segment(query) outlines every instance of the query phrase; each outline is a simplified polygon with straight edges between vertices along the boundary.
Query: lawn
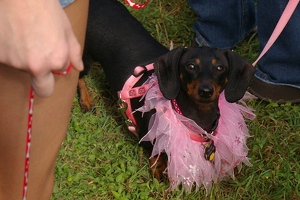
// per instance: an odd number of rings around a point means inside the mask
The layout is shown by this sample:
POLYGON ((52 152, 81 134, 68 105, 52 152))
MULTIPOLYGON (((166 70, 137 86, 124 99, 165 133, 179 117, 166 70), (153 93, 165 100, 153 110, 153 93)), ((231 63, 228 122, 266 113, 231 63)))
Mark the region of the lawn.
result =
MULTIPOLYGON (((179 189, 172 192, 168 191, 168 182, 160 183, 149 174, 148 159, 139 145, 137 140, 126 128, 122 118, 117 109, 116 100, 112 96, 100 65, 95 63, 94 68, 86 80, 95 103, 95 110, 91 113, 81 113, 77 97, 75 98, 67 136, 60 150, 55 173, 55 184, 52 200, 71 200, 75 199, 102 200, 118 199, 122 200, 149 199, 161 200, 168 199, 188 200, 205 199, 231 200, 241 199, 274 200, 288 199, 293 200, 300 199, 300 152, 299 148, 300 142, 300 106, 288 104, 279 105, 274 102, 263 102, 259 100, 250 100, 246 103, 255 110, 256 119, 252 121, 247 121, 251 136, 248 140, 249 153, 248 157, 251 158, 252 167, 244 166, 240 173, 236 173, 235 180, 230 179, 214 184, 211 190, 208 194, 203 190, 186 194, 179 189)), ((152 35, 165 46, 169 46, 171 41, 177 46, 189 46, 194 35, 192 27, 196 17, 187 4, 185 0, 151 0, 149 5, 143 10, 130 10, 152 35)), ((235 51, 253 63, 257 56, 258 50, 257 34, 254 34, 238 45, 235 51)))

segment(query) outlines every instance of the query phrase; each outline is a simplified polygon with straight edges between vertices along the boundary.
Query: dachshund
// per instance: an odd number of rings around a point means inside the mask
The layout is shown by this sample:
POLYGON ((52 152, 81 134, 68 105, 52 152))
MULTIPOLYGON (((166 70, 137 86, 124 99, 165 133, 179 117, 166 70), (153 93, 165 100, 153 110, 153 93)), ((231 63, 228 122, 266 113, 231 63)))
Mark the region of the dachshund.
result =
MULTIPOLYGON (((186 117, 191 119, 198 125, 208 132, 216 128, 219 116, 218 99, 220 93, 224 90, 227 102, 235 102, 242 98, 247 89, 254 72, 253 65, 238 55, 229 50, 223 50, 207 47, 191 47, 189 48, 179 47, 170 51, 151 36, 145 29, 129 12, 123 5, 116 0, 90 0, 90 7, 83 58, 85 70, 81 73, 78 86, 80 103, 83 112, 89 111, 92 106, 92 101, 87 92, 83 77, 87 74, 92 64, 96 61, 100 63, 105 73, 106 77, 113 92, 117 95, 118 91, 122 90, 124 84, 133 73, 136 66, 145 66, 150 63, 154 63, 154 70, 144 70, 140 80, 135 84, 138 86, 142 85, 153 72, 157 75, 159 87, 162 93, 166 99, 176 99, 182 113, 186 117)), ((155 110, 143 114, 134 111, 133 116, 136 121, 136 131, 140 139, 148 132, 149 121, 155 110)), ((163 173, 167 165, 167 159, 163 156, 150 158, 151 171, 154 177, 160 180, 163 178, 163 173)), ((134 98, 129 101, 133 110, 143 106, 143 102, 138 98, 134 98)), ((153 145, 149 142, 141 142, 142 147, 151 155, 153 145)))

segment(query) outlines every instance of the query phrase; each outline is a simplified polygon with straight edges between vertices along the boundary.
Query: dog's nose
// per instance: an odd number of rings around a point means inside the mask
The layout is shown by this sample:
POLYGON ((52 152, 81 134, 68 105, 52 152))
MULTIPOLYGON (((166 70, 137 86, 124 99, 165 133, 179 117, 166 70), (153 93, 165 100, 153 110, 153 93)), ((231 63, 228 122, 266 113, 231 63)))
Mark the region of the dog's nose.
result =
POLYGON ((200 86, 199 89, 199 95, 203 98, 210 98, 213 94, 214 90, 212 86, 210 85, 203 85, 205 86, 200 86))

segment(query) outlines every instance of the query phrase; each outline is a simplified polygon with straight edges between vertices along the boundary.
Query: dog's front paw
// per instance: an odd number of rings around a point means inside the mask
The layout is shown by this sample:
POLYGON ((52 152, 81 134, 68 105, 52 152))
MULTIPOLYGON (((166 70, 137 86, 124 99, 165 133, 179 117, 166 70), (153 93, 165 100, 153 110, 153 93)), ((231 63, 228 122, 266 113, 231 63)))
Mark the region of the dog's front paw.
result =
POLYGON ((81 98, 79 102, 81 109, 81 111, 82 113, 93 112, 93 102, 91 101, 83 101, 81 98))
POLYGON ((93 104, 94 105, 91 97, 88 92, 87 86, 83 78, 80 78, 78 82, 78 90, 79 102, 81 109, 81 111, 82 113, 91 112, 93 108, 93 104))
POLYGON ((154 178, 155 178, 159 181, 162 181, 164 177, 164 172, 167 166, 167 159, 162 155, 158 157, 156 156, 152 158, 150 158, 150 171, 154 178))

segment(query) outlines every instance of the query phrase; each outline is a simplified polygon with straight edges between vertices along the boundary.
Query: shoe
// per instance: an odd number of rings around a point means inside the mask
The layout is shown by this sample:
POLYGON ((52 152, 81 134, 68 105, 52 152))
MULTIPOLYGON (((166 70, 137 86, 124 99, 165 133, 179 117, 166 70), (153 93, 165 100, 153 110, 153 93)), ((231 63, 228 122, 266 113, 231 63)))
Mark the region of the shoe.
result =
POLYGON ((269 83, 265 82, 254 76, 250 85, 249 89, 250 93, 251 93, 260 99, 264 101, 270 102, 270 100, 279 104, 287 103, 288 102, 295 103, 299 103, 300 101, 300 88, 298 88, 286 85, 281 85, 269 83))

